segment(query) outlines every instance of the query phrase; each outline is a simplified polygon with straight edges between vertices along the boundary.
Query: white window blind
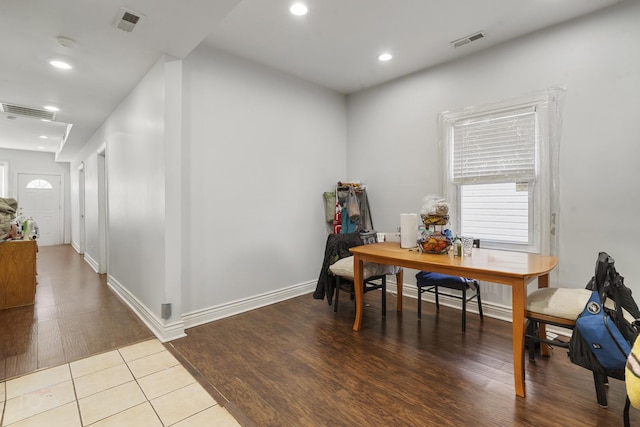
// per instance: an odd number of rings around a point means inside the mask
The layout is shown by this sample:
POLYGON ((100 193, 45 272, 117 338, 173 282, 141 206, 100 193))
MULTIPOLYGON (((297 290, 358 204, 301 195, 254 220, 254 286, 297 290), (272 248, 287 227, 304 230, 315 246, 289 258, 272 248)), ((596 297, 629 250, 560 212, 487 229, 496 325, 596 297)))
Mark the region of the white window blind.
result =
POLYGON ((536 168, 536 116, 534 107, 529 106, 508 111, 497 112, 456 121, 453 125, 453 143, 452 162, 453 184, 464 184, 498 182, 529 182, 535 180, 536 168))
POLYGON ((461 185, 461 234, 471 236, 486 242, 499 242, 513 244, 531 244, 530 205, 529 201, 530 195, 528 184, 504 183, 461 185))

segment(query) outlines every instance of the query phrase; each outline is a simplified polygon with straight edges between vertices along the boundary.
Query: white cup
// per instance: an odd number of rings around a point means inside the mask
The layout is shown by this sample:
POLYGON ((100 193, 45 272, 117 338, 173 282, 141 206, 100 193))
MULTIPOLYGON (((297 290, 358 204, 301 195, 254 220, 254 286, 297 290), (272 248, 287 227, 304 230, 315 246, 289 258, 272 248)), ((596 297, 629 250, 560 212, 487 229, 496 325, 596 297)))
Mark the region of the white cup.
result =
POLYGON ((472 255, 473 243, 473 237, 462 237, 462 251, 464 256, 470 256, 472 255))

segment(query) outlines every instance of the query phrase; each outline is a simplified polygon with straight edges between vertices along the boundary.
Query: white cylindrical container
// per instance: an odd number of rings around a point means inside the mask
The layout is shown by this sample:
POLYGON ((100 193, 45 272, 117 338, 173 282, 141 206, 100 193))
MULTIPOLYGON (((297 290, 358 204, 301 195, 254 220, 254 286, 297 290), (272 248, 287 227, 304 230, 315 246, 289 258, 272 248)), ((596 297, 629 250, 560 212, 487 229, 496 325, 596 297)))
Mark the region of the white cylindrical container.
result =
POLYGON ((413 248, 417 246, 418 226, 418 214, 414 213, 402 213, 400 219, 400 232, 401 236, 400 240, 401 248, 413 248))

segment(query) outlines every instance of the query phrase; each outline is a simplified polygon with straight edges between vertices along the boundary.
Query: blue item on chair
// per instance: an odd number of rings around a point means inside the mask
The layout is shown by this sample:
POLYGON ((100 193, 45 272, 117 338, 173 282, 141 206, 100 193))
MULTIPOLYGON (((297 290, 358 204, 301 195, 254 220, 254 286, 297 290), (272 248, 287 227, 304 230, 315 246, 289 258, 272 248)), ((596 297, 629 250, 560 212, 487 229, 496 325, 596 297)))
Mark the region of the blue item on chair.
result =
POLYGON ((483 314, 481 302, 480 287, 477 280, 426 271, 422 271, 416 274, 418 293, 418 318, 421 318, 421 311, 422 293, 427 292, 435 293, 436 307, 439 308, 439 298, 438 287, 443 287, 462 291, 462 296, 453 295, 448 296, 462 300, 462 331, 465 332, 466 328, 466 303, 474 298, 477 298, 480 319, 483 320, 483 314), (467 290, 474 289, 475 293, 467 298, 467 290))

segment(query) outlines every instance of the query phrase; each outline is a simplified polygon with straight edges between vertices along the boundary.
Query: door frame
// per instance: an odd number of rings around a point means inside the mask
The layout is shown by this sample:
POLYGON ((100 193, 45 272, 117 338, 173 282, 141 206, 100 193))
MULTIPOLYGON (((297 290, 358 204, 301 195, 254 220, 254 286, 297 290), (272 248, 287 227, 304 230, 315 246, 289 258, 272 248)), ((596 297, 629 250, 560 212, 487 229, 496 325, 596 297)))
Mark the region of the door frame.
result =
POLYGON ((109 236, 108 197, 107 151, 106 142, 97 150, 97 161, 98 199, 98 204, 99 248, 99 259, 98 274, 108 273, 109 247, 108 234, 109 236))
POLYGON ((64 236, 65 232, 64 225, 64 203, 65 185, 64 176, 62 173, 27 170, 16 170, 14 173, 14 180, 13 184, 15 199, 19 200, 19 175, 22 174, 34 175, 51 176, 59 177, 60 181, 59 201, 59 227, 58 244, 64 244, 64 236))
POLYGON ((78 251, 80 254, 84 254, 86 249, 86 240, 85 207, 85 183, 84 162, 80 162, 78 169, 78 215, 79 239, 78 246, 79 244, 78 251))

